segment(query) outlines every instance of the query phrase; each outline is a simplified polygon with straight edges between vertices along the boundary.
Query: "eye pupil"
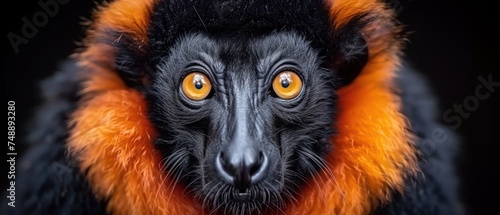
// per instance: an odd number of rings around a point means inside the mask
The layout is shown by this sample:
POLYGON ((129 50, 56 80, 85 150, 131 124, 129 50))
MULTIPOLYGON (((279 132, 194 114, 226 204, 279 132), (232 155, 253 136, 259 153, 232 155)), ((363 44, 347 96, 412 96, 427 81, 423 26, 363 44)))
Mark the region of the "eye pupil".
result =
POLYGON ((290 82, 286 79, 281 81, 281 86, 284 88, 288 88, 290 86, 290 82))
POLYGON ((194 85, 196 89, 200 90, 203 86, 203 83, 200 81, 195 81, 194 85))

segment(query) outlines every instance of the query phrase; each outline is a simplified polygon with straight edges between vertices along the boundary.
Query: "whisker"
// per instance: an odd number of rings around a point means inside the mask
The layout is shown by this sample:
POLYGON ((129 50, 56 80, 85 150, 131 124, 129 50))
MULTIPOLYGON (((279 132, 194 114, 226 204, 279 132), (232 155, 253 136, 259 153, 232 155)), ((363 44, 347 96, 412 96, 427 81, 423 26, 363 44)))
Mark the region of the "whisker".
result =
MULTIPOLYGON (((332 164, 329 164, 320 157, 308 149, 301 149, 304 150, 308 150, 305 152, 308 157, 309 157, 322 169, 330 176, 337 190, 340 192, 341 196, 345 202, 345 194, 341 188, 340 187, 337 180, 336 179, 335 175, 332 170, 334 168, 330 165, 332 164)), ((327 182, 322 182, 325 183, 327 182)))
MULTIPOLYGON (((155 197, 156 198, 158 197, 161 187, 164 186, 165 183, 168 178, 171 178, 173 171, 167 171, 168 167, 172 160, 177 159, 178 155, 177 157, 178 154, 182 153, 182 151, 178 151, 166 158, 162 159, 162 165, 160 166, 161 170, 161 171, 166 173, 163 177, 162 181, 159 187, 156 192, 155 197)), ((175 181, 174 183, 176 183, 175 181)))
MULTIPOLYGON (((205 196, 202 201, 202 207, 205 208, 206 208, 208 202, 210 197, 210 195, 214 189, 218 189, 219 185, 220 187, 221 182, 220 181, 212 187, 208 192, 208 193, 205 194, 205 196)), ((211 182, 208 182, 206 186, 208 186, 214 181, 209 181, 211 182)))
POLYGON ((174 182, 170 190, 170 192, 167 199, 167 202, 169 202, 173 193, 173 192, 181 177, 182 171, 178 171, 178 170, 181 166, 183 160, 179 158, 182 158, 188 154, 185 150, 181 150, 183 151, 179 151, 178 156, 179 157, 172 165, 171 171, 175 174, 174 177, 174 182))

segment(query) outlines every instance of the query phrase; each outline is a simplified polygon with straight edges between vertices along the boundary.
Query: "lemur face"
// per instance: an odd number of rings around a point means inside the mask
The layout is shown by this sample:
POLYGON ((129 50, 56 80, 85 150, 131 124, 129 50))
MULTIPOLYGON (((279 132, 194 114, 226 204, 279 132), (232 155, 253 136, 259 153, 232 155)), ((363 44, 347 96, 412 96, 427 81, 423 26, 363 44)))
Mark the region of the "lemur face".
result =
POLYGON ((160 134, 155 143, 164 155, 163 165, 167 174, 186 185, 189 193, 197 197, 203 205, 214 210, 230 211, 236 214, 270 208, 277 208, 290 201, 296 200, 294 194, 304 181, 325 165, 323 157, 330 149, 330 138, 333 132, 332 124, 335 110, 334 73, 330 70, 322 67, 321 59, 306 40, 293 32, 273 34, 246 40, 212 38, 203 34, 193 34, 182 37, 173 47, 168 55, 156 66, 148 94, 150 105, 150 116, 160 134))

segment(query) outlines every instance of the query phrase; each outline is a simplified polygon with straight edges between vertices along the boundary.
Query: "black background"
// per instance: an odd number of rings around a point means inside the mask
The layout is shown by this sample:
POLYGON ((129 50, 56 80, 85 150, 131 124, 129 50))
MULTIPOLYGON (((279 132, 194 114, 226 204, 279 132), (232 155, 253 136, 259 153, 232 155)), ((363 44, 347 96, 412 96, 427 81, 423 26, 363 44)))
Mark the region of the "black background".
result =
MULTIPOLYGON (((440 114, 451 108, 456 104, 462 104, 468 96, 473 96, 476 88, 480 83, 477 78, 481 75, 486 78, 491 74, 494 81, 500 81, 499 62, 499 23, 493 22, 498 13, 493 10, 493 6, 485 4, 479 5, 467 0, 465 4, 455 1, 405 1, 391 0, 393 6, 399 11, 398 17, 405 26, 407 31, 411 32, 404 56, 411 61, 415 67, 427 77, 439 99, 440 114)), ((77 47, 76 43, 82 39, 84 27, 80 23, 88 19, 95 4, 90 1, 82 1, 70 0, 67 4, 61 5, 57 14, 49 19, 46 25, 39 28, 37 34, 29 40, 27 44, 20 44, 18 53, 14 52, 6 35, 2 38, 4 55, 1 60, 6 76, 7 100, 14 100, 16 104, 17 136, 17 152, 22 156, 23 149, 22 144, 24 133, 30 129, 26 121, 32 116, 33 109, 39 101, 37 84, 42 79, 56 71, 58 63, 71 53, 77 47)), ((499 110, 500 87, 488 99, 480 101, 478 109, 470 112, 470 116, 463 119, 462 123, 456 130, 464 142, 459 158, 459 173, 462 178, 464 204, 470 214, 491 214, 496 208, 500 180, 498 176, 500 160, 499 110)), ((21 35, 22 17, 26 17, 31 20, 34 14, 42 9, 35 1, 16 1, 15 5, 4 6, 4 14, 9 13, 4 22, 4 36, 11 32, 21 35)), ((4 185, 7 177, 7 169, 0 176, 4 185)))

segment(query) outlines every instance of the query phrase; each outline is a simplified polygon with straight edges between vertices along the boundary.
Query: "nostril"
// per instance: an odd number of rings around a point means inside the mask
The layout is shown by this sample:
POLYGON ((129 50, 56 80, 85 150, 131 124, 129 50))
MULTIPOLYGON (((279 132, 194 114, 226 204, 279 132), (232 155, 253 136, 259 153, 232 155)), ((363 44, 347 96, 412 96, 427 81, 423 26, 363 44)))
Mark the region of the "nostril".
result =
POLYGON ((224 153, 225 152, 220 152, 220 162, 222 166, 223 170, 227 174, 233 177, 237 175, 239 171, 239 168, 241 168, 241 165, 238 165, 238 163, 231 162, 231 158, 224 153))
POLYGON ((218 154, 215 160, 215 169, 218 174, 221 178, 221 179, 227 183, 233 184, 234 178, 232 173, 229 168, 228 170, 228 165, 227 156, 222 152, 218 154))
POLYGON ((264 156, 265 156, 263 152, 261 150, 258 154, 258 157, 254 163, 255 164, 251 164, 250 169, 250 175, 252 176, 256 174, 261 168, 264 161, 264 156))
POLYGON ((220 152, 219 158, 222 169, 225 173, 232 177, 233 177, 237 174, 238 170, 238 166, 231 164, 230 158, 223 152, 220 152))
POLYGON ((250 170, 251 180, 253 184, 258 182, 262 180, 266 175, 267 171, 269 167, 269 159, 266 154, 262 151, 261 150, 258 154, 258 158, 257 156, 255 164, 250 170))
POLYGON ((222 152, 220 152, 220 157, 219 158, 221 163, 224 168, 226 167, 226 161, 225 154, 222 152))

